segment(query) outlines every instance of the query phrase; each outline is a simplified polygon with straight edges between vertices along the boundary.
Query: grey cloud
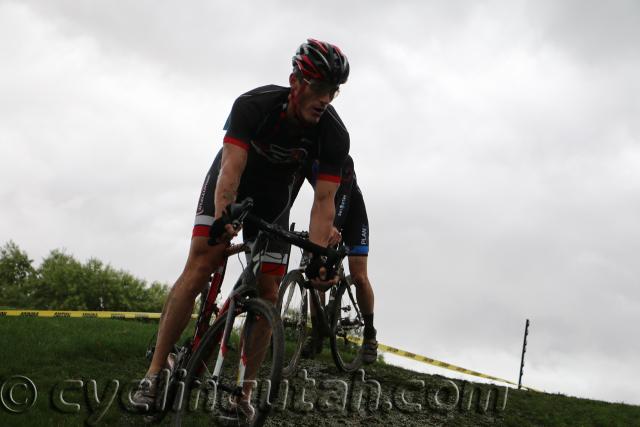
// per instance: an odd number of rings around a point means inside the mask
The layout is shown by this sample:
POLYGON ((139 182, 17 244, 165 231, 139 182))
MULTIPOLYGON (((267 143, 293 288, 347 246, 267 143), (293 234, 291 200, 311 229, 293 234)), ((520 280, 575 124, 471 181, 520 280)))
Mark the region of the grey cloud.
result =
POLYGON ((545 42, 557 45, 569 54, 590 65, 599 65, 608 68, 617 66, 617 62, 635 61, 639 59, 638 43, 640 39, 640 4, 632 0, 619 0, 604 2, 593 0, 583 1, 572 0, 560 2, 548 1, 528 2, 527 9, 534 22, 538 26, 542 38, 545 42))
MULTIPOLYGON (((0 177, 6 185, 0 186, 0 241, 12 238, 38 260, 50 249, 63 246, 80 258, 95 256, 150 280, 174 281, 184 264, 194 210, 202 179, 221 141, 221 125, 235 96, 255 85, 285 82, 293 49, 307 36, 330 39, 345 49, 354 69, 335 104, 351 133, 352 149, 371 224, 370 276, 376 293, 376 319, 381 341, 488 373, 517 372, 524 317, 532 320, 527 378, 537 387, 574 394, 639 402, 632 381, 617 374, 625 365, 633 369, 639 346, 628 339, 638 321, 640 295, 637 291, 640 199, 637 57, 629 48, 637 39, 636 6, 629 3, 472 2, 348 3, 241 5, 140 2, 130 4, 55 2, 0 2, 0 49, 8 59, 0 71, 0 177), (593 385, 613 379, 619 384, 598 390, 583 382, 585 368, 593 385)), ((301 229, 309 222, 309 193, 295 206, 293 218, 301 229)))

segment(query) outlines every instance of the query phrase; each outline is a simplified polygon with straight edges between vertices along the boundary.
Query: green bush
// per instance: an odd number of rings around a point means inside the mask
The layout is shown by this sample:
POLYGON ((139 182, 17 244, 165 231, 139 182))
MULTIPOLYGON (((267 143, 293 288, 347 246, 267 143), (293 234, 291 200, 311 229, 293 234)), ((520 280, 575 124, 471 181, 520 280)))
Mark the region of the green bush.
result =
POLYGON ((142 311, 153 312, 160 311, 168 293, 168 285, 155 282, 148 286, 146 282, 122 270, 116 270, 109 265, 104 265, 100 260, 93 258, 83 264, 61 250, 52 250, 37 269, 33 265, 33 260, 11 240, 0 249, 0 306, 35 309, 70 310, 142 311))
POLYGON ((14 242, 10 241, 0 249, 0 305, 16 307, 23 306, 26 301, 29 297, 31 281, 35 274, 35 271, 32 265, 32 260, 28 257, 27 253, 21 250, 14 242))

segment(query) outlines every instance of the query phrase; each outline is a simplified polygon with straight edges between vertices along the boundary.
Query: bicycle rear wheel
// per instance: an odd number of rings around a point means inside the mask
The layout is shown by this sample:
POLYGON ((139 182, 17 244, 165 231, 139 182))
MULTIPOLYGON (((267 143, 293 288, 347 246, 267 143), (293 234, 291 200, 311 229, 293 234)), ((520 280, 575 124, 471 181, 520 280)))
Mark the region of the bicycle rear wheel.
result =
POLYGON ((239 425, 262 426, 277 398, 282 374, 282 356, 284 343, 282 324, 273 305, 259 298, 251 298, 239 302, 236 312, 232 314, 233 322, 231 332, 226 348, 221 348, 228 314, 219 317, 205 334, 200 345, 188 362, 187 367, 183 372, 184 379, 179 380, 173 407, 174 415, 172 424, 176 426, 189 425, 239 425), (237 406, 232 403, 236 399, 247 399, 248 405, 255 411, 255 415, 248 423, 237 406), (238 383, 239 377, 244 377, 244 383, 238 383))
POLYGON ((361 347, 364 329, 364 321, 355 297, 355 286, 352 282, 349 275, 339 285, 333 303, 331 325, 331 334, 330 339, 332 354, 336 366, 343 372, 354 372, 362 366, 361 347))
POLYGON ((308 307, 307 290, 303 285, 304 281, 302 273, 298 270, 293 270, 285 275, 280 285, 277 308, 283 323, 285 342, 285 346, 283 366, 283 377, 290 377, 295 371, 300 357, 303 344, 307 334, 308 307))

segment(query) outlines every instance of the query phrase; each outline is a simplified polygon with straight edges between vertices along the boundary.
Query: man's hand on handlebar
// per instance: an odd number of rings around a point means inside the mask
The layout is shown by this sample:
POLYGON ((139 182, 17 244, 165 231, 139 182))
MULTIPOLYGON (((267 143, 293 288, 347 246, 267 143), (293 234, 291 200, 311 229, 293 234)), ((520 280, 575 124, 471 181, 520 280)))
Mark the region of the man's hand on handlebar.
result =
MULTIPOLYGON (((336 274, 329 280, 323 280, 319 278, 313 279, 309 279, 313 287, 321 291, 325 291, 337 284, 339 280, 339 276, 336 274)), ((320 270, 320 277, 326 277, 326 268, 322 267, 320 270)))
POLYGON ((223 212, 221 217, 215 219, 211 227, 210 234, 209 245, 212 245, 231 242, 230 241, 238 234, 242 227, 240 222, 233 219, 229 211, 231 205, 229 205, 223 212))
MULTIPOLYGON (((338 283, 339 277, 333 266, 327 266, 322 263, 319 264, 321 258, 317 260, 315 266, 313 260, 309 264, 307 268, 306 273, 313 287, 323 291, 338 283)), ((342 236, 339 230, 333 225, 332 228, 328 243, 328 247, 334 246, 340 243, 342 239, 342 236)))
POLYGON ((305 272, 313 287, 321 291, 325 291, 332 286, 337 284, 339 280, 339 277, 333 266, 329 266, 325 265, 324 257, 319 257, 313 256, 305 270, 305 272))
POLYGON ((232 240, 233 238, 237 236, 242 227, 241 225, 238 225, 237 228, 232 224, 225 224, 225 226, 224 233, 220 236, 219 240, 223 242, 228 242, 232 240))

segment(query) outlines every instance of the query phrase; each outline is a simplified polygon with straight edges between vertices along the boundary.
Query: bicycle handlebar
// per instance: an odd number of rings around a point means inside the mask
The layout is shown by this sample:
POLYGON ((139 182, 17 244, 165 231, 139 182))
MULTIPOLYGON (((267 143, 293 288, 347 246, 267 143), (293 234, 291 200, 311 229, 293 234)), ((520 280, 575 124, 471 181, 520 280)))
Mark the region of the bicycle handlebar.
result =
MULTIPOLYGON (((221 220, 226 224, 232 224, 235 228, 239 227, 244 220, 248 221, 264 232, 286 242, 294 245, 313 253, 313 254, 327 257, 326 265, 334 265, 348 254, 346 248, 342 246, 336 250, 318 245, 310 241, 304 237, 304 233, 289 231, 276 224, 269 223, 261 218, 249 213, 253 206, 253 202, 252 198, 248 197, 239 203, 231 204, 226 208, 222 218, 217 220, 221 220)), ((212 240, 220 236, 211 236, 212 240)))
POLYGON ((298 233, 288 231, 278 225, 269 223, 262 219, 252 214, 248 214, 245 219, 254 224, 261 230, 269 234, 274 235, 282 240, 313 253, 315 255, 326 256, 329 265, 334 263, 329 260, 337 260, 346 256, 346 248, 342 247, 336 250, 318 245, 303 237, 298 233))

